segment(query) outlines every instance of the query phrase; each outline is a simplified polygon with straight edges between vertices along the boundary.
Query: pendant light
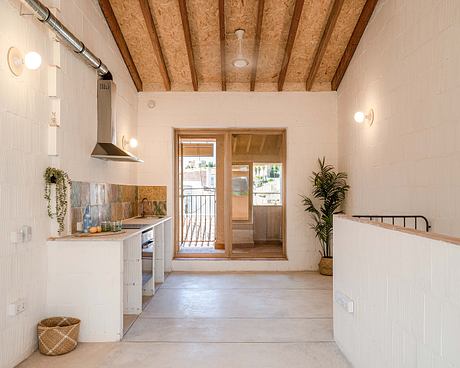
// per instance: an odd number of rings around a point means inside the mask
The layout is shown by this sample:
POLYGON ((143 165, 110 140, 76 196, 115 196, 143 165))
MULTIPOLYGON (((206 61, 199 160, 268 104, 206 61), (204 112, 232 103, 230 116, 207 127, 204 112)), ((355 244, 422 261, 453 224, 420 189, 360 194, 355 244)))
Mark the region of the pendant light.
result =
POLYGON ((234 67, 239 68, 243 68, 249 65, 249 61, 243 56, 242 48, 242 44, 245 31, 242 29, 237 29, 235 32, 238 42, 238 50, 236 58, 234 59, 232 63, 234 67))

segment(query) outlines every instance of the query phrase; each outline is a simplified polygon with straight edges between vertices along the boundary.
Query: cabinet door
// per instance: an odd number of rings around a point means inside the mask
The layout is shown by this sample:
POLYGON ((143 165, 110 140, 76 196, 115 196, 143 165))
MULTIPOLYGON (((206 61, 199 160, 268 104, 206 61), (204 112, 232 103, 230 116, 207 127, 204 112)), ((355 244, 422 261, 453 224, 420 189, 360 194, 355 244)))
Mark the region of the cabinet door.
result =
POLYGON ((123 290, 124 301, 123 306, 124 314, 140 314, 142 310, 142 271, 141 248, 141 237, 139 235, 125 240, 123 245, 124 249, 123 290))
POLYGON ((154 268, 155 282, 158 283, 164 283, 164 228, 163 224, 158 225, 154 228, 155 230, 155 245, 154 260, 155 264, 154 268))

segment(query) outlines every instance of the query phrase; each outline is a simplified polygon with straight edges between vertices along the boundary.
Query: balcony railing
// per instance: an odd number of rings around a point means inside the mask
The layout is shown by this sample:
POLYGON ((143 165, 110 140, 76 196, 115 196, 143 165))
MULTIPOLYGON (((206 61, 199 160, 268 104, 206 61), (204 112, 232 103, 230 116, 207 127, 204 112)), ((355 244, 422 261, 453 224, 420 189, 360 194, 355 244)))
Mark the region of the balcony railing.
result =
POLYGON ((207 247, 214 246, 215 238, 216 198, 214 189, 186 189, 180 199, 182 208, 182 224, 180 244, 180 248, 201 247, 207 247))
POLYGON ((426 217, 421 215, 353 215, 353 217, 368 219, 371 221, 378 221, 382 223, 387 223, 389 224, 402 226, 408 228, 412 228, 416 230, 422 229, 428 233, 431 227, 426 217), (421 222, 421 224, 418 223, 421 222))

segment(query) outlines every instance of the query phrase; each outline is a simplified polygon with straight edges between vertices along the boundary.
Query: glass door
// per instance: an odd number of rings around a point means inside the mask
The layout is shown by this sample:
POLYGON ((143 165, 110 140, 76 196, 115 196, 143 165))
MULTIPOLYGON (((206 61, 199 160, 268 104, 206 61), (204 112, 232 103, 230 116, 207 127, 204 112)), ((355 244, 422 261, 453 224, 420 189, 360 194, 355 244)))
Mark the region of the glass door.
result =
POLYGON ((250 130, 222 129, 185 130, 180 129, 175 132, 175 174, 175 237, 176 241, 175 256, 181 258, 194 257, 221 258, 285 258, 285 217, 286 213, 285 198, 285 132, 281 130, 250 130))
POLYGON ((178 254, 197 254, 222 253, 216 249, 216 234, 217 212, 216 208, 217 164, 217 138, 202 136, 203 137, 179 137, 177 142, 178 154, 177 158, 178 170, 177 176, 178 180, 178 217, 179 223, 178 230, 178 254))

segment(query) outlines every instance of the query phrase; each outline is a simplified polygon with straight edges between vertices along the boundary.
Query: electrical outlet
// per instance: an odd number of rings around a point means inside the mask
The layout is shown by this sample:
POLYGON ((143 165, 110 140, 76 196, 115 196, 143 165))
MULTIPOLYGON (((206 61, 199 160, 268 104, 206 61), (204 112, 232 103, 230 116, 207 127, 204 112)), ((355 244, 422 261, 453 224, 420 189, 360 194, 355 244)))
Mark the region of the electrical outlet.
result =
POLYGON ((19 314, 25 311, 26 307, 26 304, 25 299, 18 299, 16 302, 9 304, 7 308, 7 312, 9 316, 14 316, 19 314))
POLYGON ((22 234, 16 231, 14 231, 10 233, 10 242, 13 244, 17 244, 21 242, 22 242, 22 234))
POLYGON ((27 225, 23 225, 25 226, 22 226, 20 232, 22 235, 23 241, 26 242, 30 242, 32 239, 32 227, 27 225))
POLYGON ((16 314, 19 314, 25 311, 26 307, 26 304, 24 299, 19 299, 16 303, 16 314))
POLYGON ((339 305, 346 311, 351 314, 355 313, 354 312, 354 302, 351 298, 339 291, 335 291, 335 302, 339 305))

